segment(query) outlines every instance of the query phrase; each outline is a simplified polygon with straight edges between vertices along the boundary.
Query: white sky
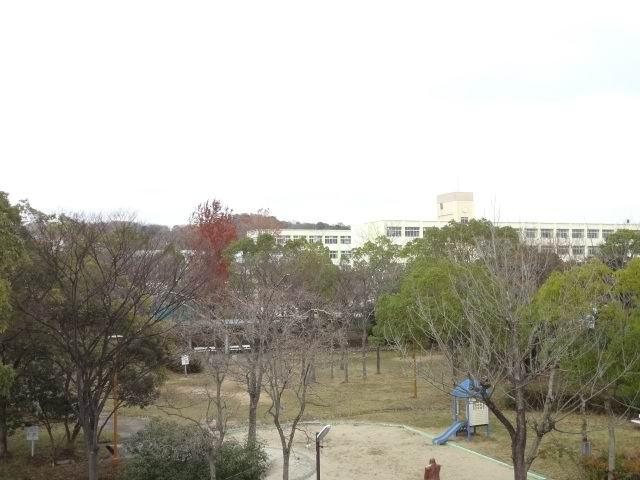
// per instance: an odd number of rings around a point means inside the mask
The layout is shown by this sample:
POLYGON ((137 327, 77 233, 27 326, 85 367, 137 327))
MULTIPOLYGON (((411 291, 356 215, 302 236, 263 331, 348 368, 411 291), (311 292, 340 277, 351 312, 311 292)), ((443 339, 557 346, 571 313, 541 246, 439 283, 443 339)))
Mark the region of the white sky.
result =
POLYGON ((0 2, 0 190, 9 191, 12 200, 26 198, 42 210, 131 210, 145 221, 168 224, 185 223, 194 207, 208 198, 218 198, 238 212, 269 208, 278 218, 353 223, 385 218, 436 219, 435 195, 457 189, 475 192, 477 213, 506 220, 640 222, 640 2, 567 1, 533 2, 327 1, 186 1, 34 2, 25 0, 0 2))

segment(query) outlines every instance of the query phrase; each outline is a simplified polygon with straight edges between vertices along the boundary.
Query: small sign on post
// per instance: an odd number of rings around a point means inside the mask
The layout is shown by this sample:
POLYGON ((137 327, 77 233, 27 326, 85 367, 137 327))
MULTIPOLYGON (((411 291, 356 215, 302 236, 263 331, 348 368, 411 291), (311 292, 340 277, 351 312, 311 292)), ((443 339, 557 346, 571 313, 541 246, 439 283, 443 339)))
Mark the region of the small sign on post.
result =
POLYGON ((30 426, 26 428, 26 439, 31 442, 31 457, 34 457, 35 447, 35 441, 37 441, 39 437, 39 428, 36 424, 36 426, 30 426))
POLYGON ((184 367, 185 376, 189 375, 188 374, 187 371, 187 367, 189 364, 189 355, 185 355, 187 354, 181 356, 181 363, 184 367))

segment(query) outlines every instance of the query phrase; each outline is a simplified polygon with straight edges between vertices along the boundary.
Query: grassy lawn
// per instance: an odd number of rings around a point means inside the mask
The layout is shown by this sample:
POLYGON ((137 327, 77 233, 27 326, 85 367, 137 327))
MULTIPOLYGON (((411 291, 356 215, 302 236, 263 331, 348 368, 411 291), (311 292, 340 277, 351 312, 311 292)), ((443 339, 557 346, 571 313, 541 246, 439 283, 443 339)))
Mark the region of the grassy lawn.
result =
MULTIPOLYGON (((305 420, 403 423, 434 434, 440 434, 451 422, 450 399, 447 394, 423 381, 418 382, 418 399, 412 399, 412 381, 409 366, 393 352, 383 352, 382 375, 375 375, 375 354, 368 357, 368 379, 362 380, 360 356, 355 352, 350 359, 350 383, 343 383, 343 372, 335 365, 335 378, 331 380, 328 367, 319 370, 305 414, 305 420)), ((166 406, 180 407, 181 416, 201 419, 207 407, 207 388, 209 380, 206 373, 188 375, 171 375, 155 406, 143 409, 121 409, 121 415, 136 417, 166 416, 177 411, 166 406)), ((574 414, 557 427, 564 433, 554 432, 545 437, 539 457, 532 466, 534 471, 555 479, 569 479, 578 478, 575 462, 580 443, 580 418, 574 414)), ((28 461, 28 446, 21 432, 11 439, 14 459, 2 465, 1 479, 44 478, 55 480, 62 478, 83 478, 81 464, 71 467, 46 467, 45 453, 46 440, 40 440, 39 447, 40 457, 34 462, 28 461)), ((508 435, 495 418, 491 417, 491 437, 485 437, 483 429, 470 443, 460 438, 457 442, 468 448, 510 463, 510 447, 508 435)), ((230 378, 225 387, 225 395, 231 410, 231 426, 243 428, 247 416, 248 400, 240 378, 230 378)), ((607 441, 606 418, 593 414, 589 416, 591 436, 595 454, 606 451, 607 441)), ((640 431, 626 421, 617 430, 619 450, 636 451, 640 443, 640 431)), ((263 392, 258 415, 258 421, 268 426, 272 421, 268 414, 269 398, 263 392)), ((102 471, 105 478, 115 478, 115 472, 106 459, 102 471)), ((437 369, 437 359, 431 359, 437 369)), ((178 421, 186 420, 174 417, 178 421)))

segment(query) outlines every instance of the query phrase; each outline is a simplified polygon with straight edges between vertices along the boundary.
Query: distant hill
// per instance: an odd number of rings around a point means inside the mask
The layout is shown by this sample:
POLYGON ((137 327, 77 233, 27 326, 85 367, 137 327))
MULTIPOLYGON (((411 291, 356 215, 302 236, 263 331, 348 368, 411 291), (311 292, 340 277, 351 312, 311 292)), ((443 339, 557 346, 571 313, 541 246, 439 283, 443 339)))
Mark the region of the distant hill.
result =
POLYGON ((308 222, 288 221, 280 220, 265 210, 257 213, 247 213, 233 214, 233 220, 236 225, 239 237, 246 235, 246 232, 252 230, 260 230, 264 231, 286 229, 305 229, 328 230, 332 229, 339 230, 348 230, 350 227, 341 223, 335 224, 330 224, 323 222, 308 222))
MULTIPOLYGON (((303 229, 326 230, 347 230, 351 227, 341 223, 335 224, 331 224, 323 222, 311 222, 283 221, 278 219, 266 211, 260 211, 257 213, 244 213, 232 214, 232 219, 236 227, 238 238, 244 237, 248 231, 254 230, 263 231, 277 231, 283 229, 303 229)), ((141 226, 144 231, 158 235, 164 235, 167 239, 176 241, 185 248, 189 245, 189 236, 192 234, 191 225, 176 225, 171 228, 164 225, 152 224, 142 224, 141 226)))
POLYGON ((347 230, 351 227, 342 223, 334 224, 329 224, 322 222, 313 223, 309 222, 299 222, 295 221, 291 222, 285 221, 281 221, 281 228, 286 229, 305 229, 328 230, 347 230))

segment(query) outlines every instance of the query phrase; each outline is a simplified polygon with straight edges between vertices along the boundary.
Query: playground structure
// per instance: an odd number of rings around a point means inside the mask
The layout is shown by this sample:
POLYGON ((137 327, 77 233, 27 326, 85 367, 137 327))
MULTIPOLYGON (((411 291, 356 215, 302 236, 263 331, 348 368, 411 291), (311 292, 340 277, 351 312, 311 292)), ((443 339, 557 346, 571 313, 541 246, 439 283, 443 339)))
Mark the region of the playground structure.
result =
POLYGON ((477 426, 486 426, 487 437, 490 433, 489 426, 489 411, 487 405, 477 398, 480 393, 480 389, 476 387, 471 379, 466 379, 452 390, 452 424, 443 433, 432 440, 433 445, 443 445, 451 438, 456 436, 459 432, 466 431, 467 440, 471 440, 472 428, 475 435, 477 426), (465 418, 461 419, 461 405, 465 405, 465 418))

